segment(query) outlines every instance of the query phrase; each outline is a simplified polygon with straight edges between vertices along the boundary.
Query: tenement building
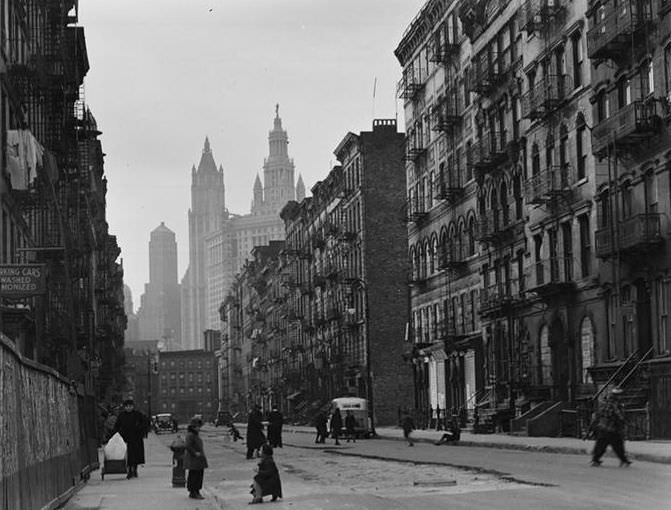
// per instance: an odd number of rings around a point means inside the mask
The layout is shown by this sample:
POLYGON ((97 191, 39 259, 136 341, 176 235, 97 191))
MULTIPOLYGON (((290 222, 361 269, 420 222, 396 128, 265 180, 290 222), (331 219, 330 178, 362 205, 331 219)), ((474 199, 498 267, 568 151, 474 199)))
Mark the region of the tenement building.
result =
POLYGON ((372 131, 347 134, 335 150, 339 165, 312 188, 312 197, 287 203, 280 213, 286 229, 285 247, 275 261, 267 253, 272 247, 259 247, 224 306, 231 352, 232 373, 250 374, 246 389, 249 403, 278 404, 294 419, 308 420, 332 398, 349 395, 368 399, 376 424, 397 423, 399 410, 412 405, 412 383, 410 367, 404 359, 406 353, 405 332, 408 308, 406 278, 407 237, 401 215, 405 191, 405 176, 403 170, 403 135, 397 132, 395 120, 374 120, 372 131), (236 349, 242 354, 233 362, 236 349))
POLYGON ((415 403, 421 422, 435 424, 451 413, 474 421, 477 430, 510 429, 536 434, 581 434, 594 404, 607 386, 618 384, 625 388, 633 435, 668 435, 659 419, 671 404, 659 396, 668 393, 668 334, 665 322, 669 293, 665 218, 669 208, 669 178, 664 155, 669 143, 664 134, 666 72, 663 42, 667 15, 654 22, 651 2, 521 1, 470 1, 428 0, 406 32, 395 53, 404 69, 398 95, 405 100, 407 197, 415 403))

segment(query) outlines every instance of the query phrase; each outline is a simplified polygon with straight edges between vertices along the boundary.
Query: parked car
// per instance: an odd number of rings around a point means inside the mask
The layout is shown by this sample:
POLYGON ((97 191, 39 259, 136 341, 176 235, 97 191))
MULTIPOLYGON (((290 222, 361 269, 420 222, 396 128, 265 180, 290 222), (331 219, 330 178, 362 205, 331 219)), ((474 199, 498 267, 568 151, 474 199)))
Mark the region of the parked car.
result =
POLYGON ((154 430, 157 435, 161 432, 177 432, 178 428, 177 422, 170 413, 163 413, 161 414, 157 414, 154 423, 154 430))

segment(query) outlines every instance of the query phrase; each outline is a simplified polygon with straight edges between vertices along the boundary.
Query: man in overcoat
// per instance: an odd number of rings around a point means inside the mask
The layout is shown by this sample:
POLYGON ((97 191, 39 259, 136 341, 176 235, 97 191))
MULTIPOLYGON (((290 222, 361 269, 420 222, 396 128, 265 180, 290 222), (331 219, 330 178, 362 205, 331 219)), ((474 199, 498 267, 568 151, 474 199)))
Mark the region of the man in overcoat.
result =
POLYGON ((277 406, 273 406, 272 410, 268 416, 268 426, 267 435, 270 446, 274 448, 278 447, 282 448, 282 439, 283 417, 282 413, 278 410, 277 406))
POLYGON ((609 444, 620 460, 620 466, 628 467, 632 462, 626 456, 624 444, 625 415, 623 406, 619 401, 619 397, 624 391, 618 387, 614 387, 609 393, 604 404, 598 410, 594 415, 592 424, 590 428, 595 432, 596 440, 592 455, 592 460, 591 465, 595 467, 600 466, 602 462, 601 458, 609 444))
POLYGON ((205 499, 200 493, 203 483, 204 471, 208 466, 207 460, 204 451, 202 440, 199 435, 202 422, 198 417, 192 418, 188 427, 185 441, 184 468, 188 470, 187 481, 187 489, 189 492, 189 498, 196 499, 205 499))
POLYGON ((246 459, 252 459, 256 450, 260 449, 263 444, 265 444, 266 440, 263 430, 262 415, 257 404, 251 410, 248 417, 247 432, 247 445, 246 459))
POLYGON ((119 432, 127 445, 127 466, 128 470, 127 479, 138 477, 137 466, 145 463, 145 456, 143 439, 147 437, 149 429, 147 417, 142 412, 135 410, 133 399, 128 399, 123 402, 123 409, 119 414, 114 426, 114 432, 119 432))

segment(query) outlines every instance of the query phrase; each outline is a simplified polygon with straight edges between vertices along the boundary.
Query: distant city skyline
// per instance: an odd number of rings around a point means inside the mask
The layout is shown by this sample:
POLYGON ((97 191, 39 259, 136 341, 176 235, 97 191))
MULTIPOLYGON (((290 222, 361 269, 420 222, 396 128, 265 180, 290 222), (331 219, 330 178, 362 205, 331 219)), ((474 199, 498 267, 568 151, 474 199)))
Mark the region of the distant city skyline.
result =
POLYGON ((108 215, 111 232, 119 237, 126 279, 137 304, 148 277, 147 239, 151 230, 162 222, 177 234, 180 279, 188 263, 187 217, 191 169, 199 160, 204 139, 208 135, 216 162, 223 165, 228 209, 235 214, 249 213, 256 174, 262 172, 270 120, 277 102, 290 136, 290 149, 298 174, 302 174, 308 195, 313 185, 327 175, 335 161, 334 148, 346 133, 369 129, 373 118, 395 118, 402 107, 396 100, 396 85, 401 73, 393 51, 424 0, 341 0, 336 10, 328 0, 196 0, 186 9, 182 0, 118 0, 114 2, 83 2, 80 6, 80 23, 85 29, 89 59, 93 64, 86 78, 86 99, 100 126, 108 180, 108 215))

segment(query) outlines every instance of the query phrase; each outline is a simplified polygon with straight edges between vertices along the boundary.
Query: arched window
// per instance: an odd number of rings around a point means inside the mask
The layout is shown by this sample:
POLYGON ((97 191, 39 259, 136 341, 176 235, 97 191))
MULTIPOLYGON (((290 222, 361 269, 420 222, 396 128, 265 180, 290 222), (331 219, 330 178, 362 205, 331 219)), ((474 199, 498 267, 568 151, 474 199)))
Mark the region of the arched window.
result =
POLYGON ((475 234, 476 236, 475 227, 475 221, 473 217, 471 217, 469 222, 468 231, 468 255, 471 256, 475 254, 475 234))
POLYGON ((467 236, 465 228, 465 225, 463 221, 461 221, 459 226, 459 230, 457 246, 457 252, 458 260, 463 260, 466 256, 466 250, 467 236))
POLYGON ((492 188, 490 198, 490 211, 492 215, 492 226, 494 229, 498 229, 499 223, 499 207, 497 193, 495 189, 492 188))
POLYGON ((589 317, 585 317, 582 321, 580 327, 581 362, 581 382, 585 384, 591 383, 592 379, 589 373, 588 368, 592 366, 594 362, 594 333, 592 321, 589 317))
POLYGON ((458 244, 456 226, 452 223, 449 228, 448 243, 448 260, 452 261, 456 260, 456 257, 458 253, 458 249, 457 242, 458 244))
POLYGON ((543 325, 539 334, 539 376, 540 384, 545 385, 553 385, 552 372, 552 359, 551 348, 549 344, 549 328, 547 325, 543 325))
POLYGON ((427 263, 427 253, 428 249, 426 244, 422 247, 420 247, 420 275, 422 279, 426 279, 428 275, 427 268, 428 270, 427 263))
POLYGON ((500 197, 501 215, 504 228, 509 222, 508 192, 507 187, 505 180, 501 183, 500 193, 500 197))
POLYGON ((523 204, 523 198, 521 188, 521 179, 519 173, 513 177, 513 192, 515 203, 515 214, 517 221, 523 218, 524 211, 523 204))

